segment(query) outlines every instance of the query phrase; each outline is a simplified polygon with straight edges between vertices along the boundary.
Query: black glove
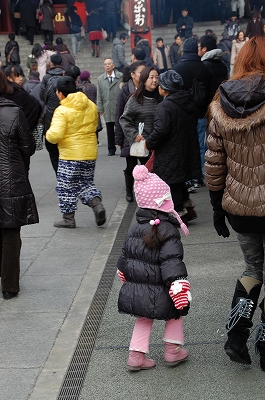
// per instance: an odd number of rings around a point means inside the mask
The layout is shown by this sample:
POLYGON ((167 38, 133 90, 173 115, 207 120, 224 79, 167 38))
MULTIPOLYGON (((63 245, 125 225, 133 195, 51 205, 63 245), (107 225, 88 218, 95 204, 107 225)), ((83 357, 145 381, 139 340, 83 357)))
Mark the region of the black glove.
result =
POLYGON ((230 233, 228 228, 225 222, 225 218, 227 214, 223 209, 219 209, 221 210, 215 210, 213 216, 214 226, 219 236, 223 236, 225 238, 230 236, 230 233))

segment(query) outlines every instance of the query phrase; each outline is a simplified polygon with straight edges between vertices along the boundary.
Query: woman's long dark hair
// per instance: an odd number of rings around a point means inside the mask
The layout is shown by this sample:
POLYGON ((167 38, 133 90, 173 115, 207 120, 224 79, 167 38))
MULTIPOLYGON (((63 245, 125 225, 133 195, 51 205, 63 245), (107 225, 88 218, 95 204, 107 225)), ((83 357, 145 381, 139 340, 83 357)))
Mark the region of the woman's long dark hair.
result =
MULTIPOLYGON (((133 95, 138 103, 143 104, 143 100, 145 89, 145 84, 148 78, 151 71, 155 71, 158 72, 157 68, 153 66, 149 66, 147 67, 146 67, 141 71, 140 80, 139 86, 133 95)), ((154 91, 154 98, 158 100, 160 98, 158 90, 158 85, 157 87, 154 91)))
POLYGON ((41 56, 44 51, 44 50, 40 44, 38 43, 37 43, 33 46, 32 51, 33 52, 31 52, 33 56, 34 56, 36 60, 41 56))
POLYGON ((6 75, 5 74, 1 68, 0 71, 0 95, 7 94, 5 93, 10 93, 10 90, 6 75))

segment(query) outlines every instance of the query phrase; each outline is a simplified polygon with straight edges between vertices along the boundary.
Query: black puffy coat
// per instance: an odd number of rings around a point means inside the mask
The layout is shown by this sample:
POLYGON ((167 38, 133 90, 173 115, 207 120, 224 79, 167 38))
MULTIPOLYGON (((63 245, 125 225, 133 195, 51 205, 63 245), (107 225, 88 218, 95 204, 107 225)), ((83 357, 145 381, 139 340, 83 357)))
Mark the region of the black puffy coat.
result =
POLYGON ((174 184, 184 182, 192 178, 201 178, 201 169, 200 154, 197 130, 197 122, 196 109, 192 101, 192 96, 186 91, 180 90, 170 94, 157 106, 154 119, 154 130, 146 140, 146 145, 149 150, 155 150, 153 172, 155 173, 168 184, 174 184))
POLYGON ((30 160, 30 156, 34 154, 35 150, 35 141, 33 136, 29 129, 26 118, 20 108, 13 102, 0 97, 0 122, 1 120, 0 134, 0 228, 17 228, 24 225, 37 223, 39 220, 35 200, 28 178, 28 172, 30 160))
MULTIPOLYGON (((171 283, 175 281, 178 277, 187 277, 187 272, 186 267, 183 261, 183 247, 180 239, 180 235, 177 227, 178 223, 175 218, 165 213, 148 209, 140 209, 136 213, 137 223, 130 228, 117 264, 117 268, 124 274, 126 281, 122 286, 119 293, 118 306, 119 312, 125 313, 146 318, 167 320, 172 319, 177 319, 182 315, 180 311, 176 309, 172 300, 169 295, 169 290, 171 283), (167 239, 161 247, 156 249, 150 249, 146 247, 142 239, 152 228, 149 222, 155 218, 159 218, 161 222, 157 227, 161 236, 167 239)), ((186 316, 187 310, 184 311, 186 316)))

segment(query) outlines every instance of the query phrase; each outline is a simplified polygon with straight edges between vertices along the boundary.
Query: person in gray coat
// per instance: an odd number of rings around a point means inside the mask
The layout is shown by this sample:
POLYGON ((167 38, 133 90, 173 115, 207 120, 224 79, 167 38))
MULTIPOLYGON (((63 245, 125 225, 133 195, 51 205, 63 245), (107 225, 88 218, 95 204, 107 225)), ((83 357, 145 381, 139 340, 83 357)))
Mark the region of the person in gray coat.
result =
POLYGON ((111 156, 115 155, 116 150, 115 141, 115 135, 114 130, 116 111, 116 104, 118 96, 120 89, 120 84, 122 81, 122 73, 116 70, 112 59, 107 57, 104 61, 104 66, 105 72, 98 77, 97 84, 97 101, 98 111, 104 118, 106 125, 108 141, 108 155, 111 156))
POLYGON ((125 59, 125 52, 124 45, 127 41, 128 37, 127 33, 121 33, 119 39, 115 38, 112 45, 112 59, 115 66, 118 71, 122 72, 122 71, 125 66, 129 66, 129 65, 125 59))
POLYGON ((52 5, 49 0, 43 0, 43 4, 40 8, 40 16, 44 15, 43 16, 41 23, 41 29, 43 30, 44 40, 49 41, 52 45, 53 41, 54 23, 54 19, 56 15, 56 13, 52 5))

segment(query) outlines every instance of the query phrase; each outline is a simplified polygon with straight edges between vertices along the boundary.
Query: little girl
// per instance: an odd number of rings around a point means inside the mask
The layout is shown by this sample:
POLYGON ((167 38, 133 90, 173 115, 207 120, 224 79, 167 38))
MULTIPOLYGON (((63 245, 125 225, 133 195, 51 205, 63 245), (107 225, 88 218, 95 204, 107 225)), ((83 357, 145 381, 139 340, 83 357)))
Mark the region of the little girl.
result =
POLYGON ((182 323, 182 316, 187 315, 191 299, 189 282, 187 280, 187 271, 183 259, 183 249, 178 228, 180 224, 184 233, 188 235, 188 229, 174 209, 169 186, 155 174, 149 173, 145 165, 137 165, 133 171, 135 196, 139 209, 136 214, 137 222, 130 228, 117 264, 118 274, 123 282, 119 295, 118 304, 119 312, 137 316, 129 348, 129 358, 127 364, 129 370, 135 371, 152 368, 156 365, 154 360, 146 358, 148 351, 153 319, 166 320, 164 336, 165 346, 164 360, 167 365, 172 366, 188 358, 188 351, 180 346, 184 344, 184 339, 182 323))

